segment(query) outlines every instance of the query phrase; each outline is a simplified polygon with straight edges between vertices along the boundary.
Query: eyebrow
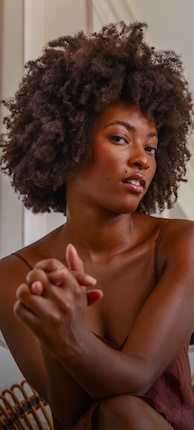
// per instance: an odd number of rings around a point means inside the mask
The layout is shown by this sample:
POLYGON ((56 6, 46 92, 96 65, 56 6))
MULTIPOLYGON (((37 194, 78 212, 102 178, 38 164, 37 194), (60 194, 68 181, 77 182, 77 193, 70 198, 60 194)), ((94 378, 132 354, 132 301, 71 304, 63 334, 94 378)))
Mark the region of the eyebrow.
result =
MULTIPOLYGON (((106 128, 113 125, 120 125, 124 126, 127 130, 127 131, 131 131, 135 132, 136 131, 136 127, 133 125, 127 122, 118 120, 113 122, 112 122, 106 125, 105 128, 106 128)), ((148 132, 148 137, 157 137, 158 139, 158 135, 157 132, 150 132, 149 134, 148 132)))

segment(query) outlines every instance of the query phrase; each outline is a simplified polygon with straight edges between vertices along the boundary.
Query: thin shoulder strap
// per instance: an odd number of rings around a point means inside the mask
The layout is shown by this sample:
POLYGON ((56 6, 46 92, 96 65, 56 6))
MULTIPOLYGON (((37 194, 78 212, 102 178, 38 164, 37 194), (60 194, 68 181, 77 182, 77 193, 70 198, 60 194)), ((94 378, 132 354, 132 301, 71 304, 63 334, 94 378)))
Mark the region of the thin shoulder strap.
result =
POLYGON ((158 236, 156 239, 155 243, 154 256, 154 263, 153 272, 155 281, 157 282, 159 281, 158 264, 158 251, 162 235, 164 229, 169 221, 169 219, 165 219, 160 228, 158 236))
POLYGON ((31 265, 24 257, 17 253, 13 253, 10 255, 13 255, 17 257, 23 261, 30 270, 34 269, 33 268, 31 265))

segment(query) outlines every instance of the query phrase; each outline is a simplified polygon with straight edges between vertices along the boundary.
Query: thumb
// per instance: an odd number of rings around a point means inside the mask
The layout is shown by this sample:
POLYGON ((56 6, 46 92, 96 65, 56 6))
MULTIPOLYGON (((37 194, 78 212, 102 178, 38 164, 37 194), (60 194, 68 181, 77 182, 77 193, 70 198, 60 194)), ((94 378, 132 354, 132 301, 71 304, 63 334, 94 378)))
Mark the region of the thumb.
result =
POLYGON ((75 271, 84 272, 84 266, 83 262, 79 256, 76 249, 72 244, 68 244, 66 248, 66 258, 67 264, 69 269, 75 271))

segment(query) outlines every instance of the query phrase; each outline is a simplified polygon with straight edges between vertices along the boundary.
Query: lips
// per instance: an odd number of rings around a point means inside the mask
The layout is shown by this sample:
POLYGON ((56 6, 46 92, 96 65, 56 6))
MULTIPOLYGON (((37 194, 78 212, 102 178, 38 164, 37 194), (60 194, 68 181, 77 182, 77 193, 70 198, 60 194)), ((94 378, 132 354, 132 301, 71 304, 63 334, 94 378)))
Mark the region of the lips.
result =
POLYGON ((121 181, 124 185, 128 186, 129 189, 136 192, 142 192, 145 187, 146 183, 144 177, 140 174, 135 174, 128 177, 121 181))

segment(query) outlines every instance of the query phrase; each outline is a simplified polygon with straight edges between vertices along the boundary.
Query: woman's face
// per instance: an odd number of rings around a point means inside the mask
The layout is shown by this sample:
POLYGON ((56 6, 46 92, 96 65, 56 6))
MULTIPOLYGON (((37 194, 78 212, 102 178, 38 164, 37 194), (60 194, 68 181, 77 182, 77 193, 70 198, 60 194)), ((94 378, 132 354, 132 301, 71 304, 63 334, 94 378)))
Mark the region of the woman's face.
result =
POLYGON ((80 198, 84 204, 97 206, 117 213, 129 213, 135 211, 148 189, 156 170, 156 161, 155 157, 158 141, 157 130, 154 122, 150 120, 139 110, 135 107, 123 101, 118 101, 106 109, 95 121, 92 139, 92 158, 78 175, 71 181, 70 181, 75 198, 80 198))

